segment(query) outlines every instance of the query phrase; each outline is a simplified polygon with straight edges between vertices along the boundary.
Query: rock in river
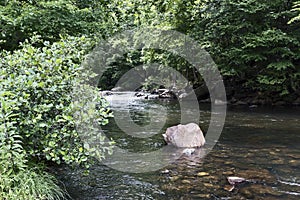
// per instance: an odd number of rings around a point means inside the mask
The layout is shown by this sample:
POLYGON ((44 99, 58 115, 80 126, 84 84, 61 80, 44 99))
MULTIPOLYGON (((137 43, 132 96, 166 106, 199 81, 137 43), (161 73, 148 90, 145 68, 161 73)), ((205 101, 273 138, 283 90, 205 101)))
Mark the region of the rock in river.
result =
POLYGON ((166 132, 163 136, 165 140, 168 144, 171 144, 177 147, 182 147, 186 148, 195 147, 200 147, 204 145, 205 143, 205 139, 202 132, 200 128, 197 124, 193 123, 188 123, 190 124, 182 125, 180 124, 176 126, 169 127, 166 131, 166 132))

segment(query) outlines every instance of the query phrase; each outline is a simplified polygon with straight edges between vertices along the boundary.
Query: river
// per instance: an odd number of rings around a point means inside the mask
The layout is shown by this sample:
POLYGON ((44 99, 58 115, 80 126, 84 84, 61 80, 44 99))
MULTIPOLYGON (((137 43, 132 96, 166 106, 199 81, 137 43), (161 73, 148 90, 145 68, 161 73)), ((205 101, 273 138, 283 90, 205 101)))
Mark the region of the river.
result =
MULTIPOLYGON (((300 107, 264 107, 228 106, 225 124, 221 136, 211 152, 202 159, 191 156, 184 156, 163 168, 153 172, 137 173, 122 172, 108 167, 99 163, 91 167, 89 175, 85 176, 82 169, 69 169, 65 167, 56 170, 57 177, 64 185, 73 200, 120 199, 163 199, 185 200, 194 199, 294 199, 300 199, 300 107), (250 181, 236 185, 232 191, 228 191, 230 186, 227 180, 229 176, 243 177, 250 181)), ((132 152, 150 152, 163 148, 165 144, 161 135, 167 127, 180 123, 181 114, 180 107, 177 101, 148 100, 133 97, 133 93, 118 93, 116 98, 108 97, 113 111, 120 119, 128 117, 128 112, 133 121, 140 126, 145 126, 151 122, 151 114, 159 122, 163 117, 164 125, 162 130, 150 137, 144 138, 138 138, 125 134, 112 118, 109 124, 102 128, 108 137, 113 139, 120 148, 127 149, 132 152)), ((206 133, 211 117, 210 104, 200 104, 200 118, 199 125, 206 133)), ((148 133, 157 131, 147 128, 148 133)), ((130 161, 134 162, 133 157, 130 161)))

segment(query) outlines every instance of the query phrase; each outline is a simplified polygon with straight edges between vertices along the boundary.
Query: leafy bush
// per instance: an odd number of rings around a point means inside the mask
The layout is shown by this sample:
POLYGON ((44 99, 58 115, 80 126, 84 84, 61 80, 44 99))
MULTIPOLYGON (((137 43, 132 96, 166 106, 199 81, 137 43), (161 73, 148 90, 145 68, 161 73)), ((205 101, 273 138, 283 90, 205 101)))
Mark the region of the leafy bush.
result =
POLYGON ((16 110, 17 101, 5 101, 1 98, 0 127, 0 199, 6 199, 15 200, 24 199, 33 200, 37 199, 41 200, 62 199, 66 194, 57 186, 55 178, 51 175, 41 171, 41 167, 28 167, 27 163, 26 154, 23 147, 22 136, 18 132, 15 119, 19 115, 13 112, 16 110))
POLYGON ((85 33, 86 35, 99 32, 99 30, 103 29, 103 24, 105 24, 105 12, 101 3, 97 3, 94 7, 83 7, 80 2, 76 2, 69 0, 64 0, 52 1, 42 0, 40 1, 4 1, 7 3, 0 3, 0 24, 1 28, 0 41, 0 47, 4 49, 11 50, 15 49, 19 47, 19 42, 22 42, 36 34, 40 35, 44 39, 53 42, 60 39, 60 34, 66 34, 74 36, 80 36, 85 33))
POLYGON ((296 96, 300 89, 299 52, 300 48, 299 37, 299 27, 295 24, 288 24, 288 21, 296 15, 291 10, 293 6, 291 1, 264 1, 246 0, 240 1, 228 0, 222 1, 209 1, 195 6, 194 9, 202 10, 202 12, 195 13, 193 17, 199 21, 192 21, 192 28, 189 32, 203 44, 212 56, 222 72, 229 80, 233 80, 243 87, 244 91, 248 90, 262 94, 263 98, 270 97, 273 99, 280 99, 289 98, 289 95, 296 96))
MULTIPOLYGON (((22 45, 22 49, 12 52, 14 53, 4 52, 4 56, 1 62, 1 98, 5 101, 10 102, 14 102, 14 106, 9 109, 13 116, 9 122, 14 123, 18 133, 22 138, 24 148, 27 153, 36 159, 41 160, 45 159, 58 163, 64 162, 68 164, 85 162, 87 158, 87 152, 85 151, 75 126, 73 115, 72 93, 73 85, 82 81, 77 77, 84 75, 84 78, 88 78, 89 74, 81 71, 80 64, 87 52, 92 48, 92 41, 81 36, 81 38, 71 38, 50 45, 46 42, 44 48, 36 48, 27 42, 22 45)), ((105 124, 110 114, 108 110, 100 108, 98 118, 99 123, 105 124)), ((36 39, 34 42, 41 42, 36 39)))
POLYGON ((105 142, 97 127, 100 124, 106 124, 111 114, 107 107, 107 102, 100 98, 99 92, 92 87, 88 87, 85 81, 94 75, 83 69, 80 65, 88 51, 93 47, 93 40, 82 37, 78 38, 72 37, 65 38, 58 42, 51 44, 34 37, 31 41, 27 41, 21 45, 21 49, 10 52, 5 51, 1 52, 0 71, 0 94, 1 102, 0 111, 0 147, 1 165, 0 170, 1 178, 0 185, 5 199, 11 199, 12 195, 20 195, 26 199, 50 199, 49 195, 56 193, 60 197, 60 192, 55 185, 51 176, 29 168, 30 163, 37 163, 45 160, 56 163, 77 164, 88 166, 87 160, 90 155, 95 155, 99 158, 103 158, 106 151, 111 152, 111 143, 105 142), (74 112, 84 108, 82 104, 74 102, 72 98, 73 85, 83 85, 86 90, 75 92, 80 96, 88 94, 99 103, 88 110, 90 112, 80 122, 90 123, 96 119, 97 125, 87 129, 93 134, 97 134, 99 144, 96 150, 84 144, 76 126, 78 122, 74 118, 74 112), (34 43, 44 43, 44 47, 35 47, 34 43))

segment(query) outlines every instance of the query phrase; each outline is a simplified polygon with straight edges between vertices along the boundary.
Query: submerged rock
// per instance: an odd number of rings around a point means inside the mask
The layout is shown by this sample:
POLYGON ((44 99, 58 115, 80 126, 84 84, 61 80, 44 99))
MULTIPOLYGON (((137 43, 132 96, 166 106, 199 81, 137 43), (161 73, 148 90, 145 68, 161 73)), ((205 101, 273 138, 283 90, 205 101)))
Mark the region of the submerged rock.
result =
POLYGON ((258 196, 263 196, 261 195, 267 196, 265 195, 279 196, 281 195, 280 192, 277 191, 273 188, 269 186, 261 185, 250 185, 246 187, 240 189, 240 193, 244 196, 250 199, 252 199, 258 196))
POLYGON ((150 94, 150 95, 145 96, 145 99, 159 99, 159 95, 154 94, 150 94))
POLYGON ((176 126, 169 127, 166 131, 166 132, 163 136, 165 140, 168 144, 171 144, 177 147, 183 147, 187 148, 194 147, 200 147, 204 145, 205 143, 205 139, 202 132, 200 128, 197 124, 193 123, 188 123, 190 124, 182 125, 180 124, 176 126))
POLYGON ((230 184, 231 185, 235 185, 246 181, 246 179, 245 178, 237 177, 227 177, 227 179, 230 184))
POLYGON ((225 185, 223 189, 227 191, 232 192, 235 188, 235 186, 233 185, 225 185))
POLYGON ((188 148, 183 150, 183 154, 190 156, 191 155, 195 152, 195 149, 193 148, 188 148))
POLYGON ((191 184, 191 181, 189 180, 182 180, 182 183, 185 184, 191 184))
POLYGON ((146 94, 142 92, 137 92, 137 94, 136 92, 134 96, 138 97, 142 97, 146 96, 146 94))
POLYGON ((108 96, 113 95, 113 92, 109 91, 102 91, 99 93, 103 96, 108 96))
POLYGON ((243 177, 248 180, 252 180, 250 181, 252 182, 269 183, 270 184, 274 183, 277 180, 275 176, 271 174, 268 170, 264 169, 247 169, 249 170, 245 170, 237 172, 236 173, 239 177, 243 177))
POLYGON ((199 176, 201 177, 202 176, 208 176, 210 174, 207 172, 200 172, 196 175, 199 176))
POLYGON ((171 172, 167 169, 160 172, 163 174, 169 174, 171 172))
POLYGON ((176 95, 173 91, 167 90, 165 91, 160 94, 159 93, 159 98, 166 99, 176 99, 176 95))

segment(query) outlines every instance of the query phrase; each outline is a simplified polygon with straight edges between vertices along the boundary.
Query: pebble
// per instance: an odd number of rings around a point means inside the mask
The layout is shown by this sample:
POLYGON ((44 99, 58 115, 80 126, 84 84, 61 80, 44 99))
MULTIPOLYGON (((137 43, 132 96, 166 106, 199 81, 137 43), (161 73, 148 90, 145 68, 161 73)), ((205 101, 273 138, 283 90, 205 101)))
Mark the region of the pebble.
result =
POLYGON ((208 176, 210 174, 206 172, 200 172, 196 174, 198 175, 196 176, 208 176))
POLYGON ((191 181, 187 180, 182 180, 182 183, 185 184, 191 184, 191 181))

